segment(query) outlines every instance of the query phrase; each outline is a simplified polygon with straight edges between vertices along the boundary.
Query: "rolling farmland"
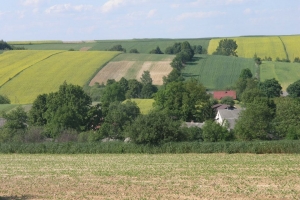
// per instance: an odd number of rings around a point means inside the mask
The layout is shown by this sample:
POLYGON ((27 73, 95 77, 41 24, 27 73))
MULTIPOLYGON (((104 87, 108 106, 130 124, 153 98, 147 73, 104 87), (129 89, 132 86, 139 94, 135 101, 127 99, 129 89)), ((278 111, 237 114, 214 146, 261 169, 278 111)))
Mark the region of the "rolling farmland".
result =
POLYGON ((49 57, 59 53, 61 53, 61 51, 55 51, 51 50, 47 51, 33 51, 24 50, 20 51, 7 51, 0 55, 0 64, 1 62, 0 71, 0 86, 1 86, 5 83, 24 70, 31 66, 48 58, 49 57))
MULTIPOLYGON (((253 58, 254 54, 256 53, 258 57, 265 58, 265 56, 270 57, 274 60, 278 57, 281 59, 286 58, 286 54, 283 43, 282 42, 280 38, 281 37, 276 36, 272 37, 266 37, 242 37, 230 38, 228 39, 232 39, 236 41, 238 46, 237 51, 238 56, 240 57, 249 58, 253 58)), ((212 39, 210 42, 208 49, 208 54, 212 54, 216 49, 221 39, 212 39)))
POLYGON ((183 76, 186 78, 194 78, 200 81, 204 86, 210 90, 221 89, 225 89, 234 85, 243 69, 248 68, 251 70, 253 75, 255 75, 256 69, 253 59, 242 58, 223 56, 218 56, 203 55, 195 57, 196 61, 192 63, 187 64, 183 72, 183 76))
POLYGON ((117 52, 80 52, 64 51, 66 52, 59 53, 33 65, 5 84, 0 89, 0 93, 8 96, 12 103, 23 104, 32 103, 39 94, 57 91, 60 85, 65 81, 69 83, 80 85, 82 86, 87 83, 90 78, 106 63, 119 53, 117 52))
POLYGON ((281 85, 283 89, 281 90, 285 91, 288 86, 292 83, 300 79, 300 63, 292 63, 276 62, 264 61, 260 66, 260 80, 263 81, 267 79, 275 78, 281 85))
POLYGON ((149 70, 154 85, 162 85, 163 83, 162 78, 170 73, 172 69, 170 64, 175 55, 168 55, 146 54, 120 54, 111 61, 103 68, 99 71, 97 75, 91 80, 90 85, 94 85, 95 82, 102 83, 106 83, 108 79, 114 79, 118 82, 123 76, 127 79, 135 79, 139 80, 144 71, 149 70))

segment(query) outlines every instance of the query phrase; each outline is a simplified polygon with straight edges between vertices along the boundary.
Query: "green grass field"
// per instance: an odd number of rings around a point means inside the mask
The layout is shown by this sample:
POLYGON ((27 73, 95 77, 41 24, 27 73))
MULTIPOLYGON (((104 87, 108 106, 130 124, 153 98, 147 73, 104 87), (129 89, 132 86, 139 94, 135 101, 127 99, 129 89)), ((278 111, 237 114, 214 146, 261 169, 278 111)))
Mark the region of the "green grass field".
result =
POLYGON ((2 54, 0 56, 0 64, 1 62, 0 70, 0 86, 1 86, 5 83, 13 78, 18 74, 29 67, 50 57, 56 54, 61 53, 61 51, 47 50, 49 51, 39 51, 20 50, 16 51, 6 51, 2 54))
MULTIPOLYGON (((131 101, 136 103, 138 107, 139 107, 142 114, 148 114, 150 112, 153 107, 154 99, 130 99, 131 101)), ((126 99, 125 101, 127 101, 126 99)))
POLYGON ((0 93, 8 96, 12 103, 19 104, 28 104, 33 102, 37 95, 57 91, 60 85, 65 81, 68 83, 76 84, 82 86, 86 84, 101 67, 119 53, 117 52, 80 52, 66 51, 50 57, 49 58, 35 64, 23 71, 0 88, 0 93))
POLYGON ((288 86, 292 83, 300 79, 300 63, 292 63, 274 62, 264 61, 260 66, 260 80, 263 81, 267 79, 275 78, 281 85, 283 89, 281 90, 285 91, 288 86))
POLYGON ((8 41, 7 43, 11 45, 22 45, 26 44, 24 45, 40 44, 55 44, 64 43, 60 40, 41 40, 39 41, 8 41))
POLYGON ((124 61, 142 61, 140 62, 149 61, 161 61, 172 60, 175 56, 175 55, 157 54, 137 54, 123 53, 121 54, 120 54, 113 59, 112 58, 111 62, 124 61))
POLYGON ((299 154, 266 154, 262 155, 250 154, 127 154, 104 154, 88 155, 84 154, 74 155, 0 154, 0 198, 7 199, 298 199, 300 195, 300 179, 299 154))
POLYGON ((300 59, 300 35, 297 35, 293 36, 280 36, 280 37, 285 45, 290 61, 293 62, 295 57, 299 57, 300 59))
MULTIPOLYGON (((253 58, 254 54, 256 53, 258 57, 265 58, 265 56, 270 57, 274 60, 278 57, 281 59, 286 58, 286 54, 283 43, 282 42, 279 36, 266 36, 264 37, 240 37, 230 38, 228 39, 232 39, 236 41, 238 46, 237 51, 238 56, 240 57, 249 58, 253 58)), ((212 54, 216 49, 221 39, 212 39, 209 44, 208 50, 208 54, 212 54)))
POLYGON ((256 69, 253 59, 242 58, 223 56, 218 56, 202 55, 195 57, 195 62, 192 62, 186 65, 185 69, 183 71, 183 76, 186 78, 194 78, 200 81, 207 89, 211 90, 222 89, 226 89, 234 85, 243 69, 248 68, 252 71, 253 75, 255 75, 256 69))

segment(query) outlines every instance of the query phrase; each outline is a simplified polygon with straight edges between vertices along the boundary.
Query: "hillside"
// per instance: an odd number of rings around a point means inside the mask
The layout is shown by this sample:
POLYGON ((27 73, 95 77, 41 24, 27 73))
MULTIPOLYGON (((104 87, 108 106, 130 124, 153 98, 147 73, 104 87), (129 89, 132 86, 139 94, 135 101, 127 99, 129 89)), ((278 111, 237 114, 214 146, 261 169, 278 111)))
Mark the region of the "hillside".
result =
POLYGON ((260 66, 260 80, 263 81, 267 79, 275 78, 281 85, 283 89, 284 92, 288 86, 292 83, 300 79, 300 63, 292 63, 276 62, 264 61, 260 66))
POLYGON ((141 54, 120 54, 110 61, 106 66, 101 69, 95 77, 91 80, 90 85, 94 85, 95 82, 102 83, 106 83, 108 79, 114 79, 118 82, 123 76, 127 79, 135 79, 139 80, 144 71, 149 70, 154 85, 162 85, 163 83, 162 78, 170 73, 172 69, 170 64, 175 55, 141 54))
POLYGON ((46 42, 40 41, 32 42, 28 41, 24 42, 9 42, 9 44, 13 44, 18 47, 23 47, 29 50, 68 50, 72 48, 75 50, 84 50, 88 49, 90 51, 103 51, 111 48, 114 46, 119 44, 129 52, 130 50, 135 48, 141 53, 149 53, 153 49, 159 46, 163 53, 167 47, 172 45, 176 42, 181 42, 188 41, 192 45, 200 45, 207 50, 210 39, 133 39, 131 40, 103 40, 84 42, 80 41, 76 42, 64 42, 66 43, 60 42, 46 42))
POLYGON ((248 68, 252 71, 253 74, 256 74, 256 68, 253 59, 242 58, 234 57, 222 56, 200 55, 196 55, 194 59, 195 62, 188 63, 183 71, 184 78, 194 78, 200 81, 208 90, 224 89, 228 88, 234 85, 243 69, 248 68))
MULTIPOLYGON (((35 63, 27 68, 2 86, 0 89, 0 93, 8 96, 12 103, 19 104, 23 104, 32 103, 37 96, 37 95, 57 91, 59 86, 65 81, 69 83, 81 85, 82 86, 87 83, 102 66, 119 53, 117 52, 102 52, 98 51, 92 52, 82 52, 64 51, 49 57, 39 62, 37 62, 39 58, 33 59, 29 59, 35 63)), ((35 56, 35 51, 23 51, 30 54, 32 52, 35 56)), ((0 61, 3 56, 7 59, 5 53, 0 55, 0 61)), ((14 67, 14 62, 10 65, 7 65, 8 68, 14 67)), ((42 54, 49 51, 37 51, 42 54)), ((0 72, 5 69, 0 68, 0 72)), ((4 79, 1 77, 0 81, 4 79)), ((14 58, 9 58, 13 60, 14 58)), ((21 58, 20 62, 22 62, 21 58)))

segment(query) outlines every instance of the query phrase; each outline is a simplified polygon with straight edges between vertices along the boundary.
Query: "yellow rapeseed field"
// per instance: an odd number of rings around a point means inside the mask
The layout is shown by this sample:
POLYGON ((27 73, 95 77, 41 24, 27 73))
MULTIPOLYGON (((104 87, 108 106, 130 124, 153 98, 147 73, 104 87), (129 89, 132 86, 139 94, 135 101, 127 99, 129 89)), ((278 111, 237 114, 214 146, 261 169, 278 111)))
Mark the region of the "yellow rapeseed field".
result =
POLYGON ((117 52, 102 52, 98 51, 90 52, 86 52, 66 51, 59 54, 57 54, 33 65, 5 84, 0 89, 0 94, 4 94, 8 96, 13 103, 24 104, 32 103, 39 94, 48 93, 57 91, 60 85, 65 81, 68 83, 76 84, 82 86, 106 63, 119 53, 117 52))
MULTIPOLYGON (((278 57, 281 59, 286 58, 286 55, 283 44, 279 37, 275 36, 271 36, 273 37, 242 37, 230 38, 228 39, 232 39, 236 41, 238 46, 237 53, 239 57, 252 58, 253 58, 254 54, 256 53, 258 57, 265 58, 265 56, 270 57, 274 60, 278 57)), ((221 39, 212 39, 209 44, 208 50, 208 54, 212 54, 216 49, 221 39)))
POLYGON ((280 37, 285 45, 287 53, 288 53, 289 59, 293 62, 295 57, 300 57, 300 35, 296 35, 298 36, 282 36, 280 37))
POLYGON ((57 51, 51 50, 47 51, 27 50, 19 50, 17 51, 7 51, 2 54, 0 54, 0 86, 1 86, 6 82, 11 79, 23 70, 47 58, 52 55, 62 52, 63 51, 57 51))
MULTIPOLYGON (((154 99, 129 99, 133 102, 135 102, 140 109, 140 112, 143 114, 147 114, 151 111, 153 107, 154 99)), ((124 102, 125 102, 129 100, 125 100, 124 102)))

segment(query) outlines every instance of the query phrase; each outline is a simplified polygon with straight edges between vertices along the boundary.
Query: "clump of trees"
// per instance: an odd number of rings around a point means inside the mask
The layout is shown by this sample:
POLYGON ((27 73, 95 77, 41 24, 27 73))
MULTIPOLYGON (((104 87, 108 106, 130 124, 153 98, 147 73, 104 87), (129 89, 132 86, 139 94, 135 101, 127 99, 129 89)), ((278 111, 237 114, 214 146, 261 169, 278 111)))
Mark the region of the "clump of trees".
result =
POLYGON ((300 58, 299 57, 295 57, 294 59, 294 63, 300 63, 300 58))
POLYGON ((149 52, 151 54, 163 54, 163 53, 160 49, 158 45, 157 47, 149 52))
POLYGON ((231 39, 224 39, 220 40, 217 48, 215 52, 213 52, 213 55, 219 55, 230 56, 234 56, 238 57, 237 53, 236 49, 237 51, 238 46, 235 40, 231 39))
POLYGON ((110 51, 121 51, 125 53, 126 53, 126 49, 122 47, 123 46, 119 44, 114 46, 111 48, 107 50, 110 51))
POLYGON ((11 45, 10 45, 6 42, 2 40, 0 40, 0 50, 12 50, 13 49, 11 45))
POLYGON ((140 52, 136 49, 132 49, 128 52, 130 53, 134 53, 138 54, 140 52))

